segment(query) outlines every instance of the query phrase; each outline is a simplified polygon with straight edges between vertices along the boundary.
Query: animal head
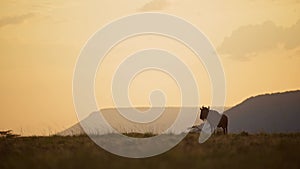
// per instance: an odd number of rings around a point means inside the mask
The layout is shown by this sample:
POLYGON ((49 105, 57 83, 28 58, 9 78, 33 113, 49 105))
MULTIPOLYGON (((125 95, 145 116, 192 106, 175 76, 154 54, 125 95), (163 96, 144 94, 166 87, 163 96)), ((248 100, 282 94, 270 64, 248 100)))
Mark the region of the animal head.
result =
POLYGON ((200 109, 201 113, 200 114, 200 119, 203 120, 207 119, 207 118, 209 111, 210 107, 208 106, 209 107, 202 106, 200 109))

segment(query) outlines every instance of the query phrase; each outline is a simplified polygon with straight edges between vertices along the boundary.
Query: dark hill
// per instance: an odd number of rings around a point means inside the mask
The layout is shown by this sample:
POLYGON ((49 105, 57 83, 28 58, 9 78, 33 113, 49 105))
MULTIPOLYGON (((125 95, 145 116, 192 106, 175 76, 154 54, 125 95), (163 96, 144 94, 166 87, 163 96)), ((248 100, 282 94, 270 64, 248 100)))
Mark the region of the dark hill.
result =
POLYGON ((292 91, 280 93, 268 94, 251 97, 239 104, 224 112, 229 116, 229 132, 238 132, 245 131, 253 133, 260 132, 274 133, 283 132, 300 132, 300 90, 296 91, 292 91))

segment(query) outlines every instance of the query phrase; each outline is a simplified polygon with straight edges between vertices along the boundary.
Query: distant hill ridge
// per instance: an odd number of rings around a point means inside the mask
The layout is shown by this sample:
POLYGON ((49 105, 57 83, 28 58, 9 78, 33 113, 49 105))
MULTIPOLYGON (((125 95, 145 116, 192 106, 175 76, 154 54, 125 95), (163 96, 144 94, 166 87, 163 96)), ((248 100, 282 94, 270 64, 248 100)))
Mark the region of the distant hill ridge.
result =
POLYGON ((257 133, 258 132, 276 133, 283 132, 300 132, 300 90, 294 90, 296 91, 291 91, 269 94, 265 94, 252 97, 249 98, 237 105, 224 112, 229 116, 229 132, 239 132, 244 131, 257 133))
MULTIPOLYGON (((253 99, 261 98, 269 96, 274 97, 279 97, 281 96, 290 97, 290 95, 299 95, 300 91, 300 90, 296 90, 292 91, 280 92, 271 93, 267 93, 254 96, 252 96, 246 99, 239 104, 235 106, 237 106, 246 102, 253 99)), ((231 108, 233 108, 232 106, 231 108)))
MULTIPOLYGON (((239 104, 231 108, 223 108, 227 111, 223 112, 229 117, 229 133, 238 133, 244 131, 252 133, 264 132, 271 133, 300 132, 300 89, 295 91, 291 91, 253 96, 245 100, 239 104)), ((135 124, 130 124, 123 120, 119 120, 118 111, 114 108, 106 108, 101 110, 112 123, 115 128, 119 128, 123 132, 144 132, 159 132, 159 130, 166 129, 176 117, 173 116, 179 111, 179 107, 166 107, 164 114, 168 115, 163 116, 161 121, 154 124, 139 126, 135 124)), ((78 123, 63 131, 58 133, 60 135, 76 135, 85 133, 79 123, 78 123)), ((88 118, 83 120, 90 123, 89 117, 96 115, 94 111, 88 118)), ((135 107, 138 109, 143 110, 147 110, 147 107, 135 107)), ((198 116, 196 123, 200 123, 198 116)), ((97 133, 100 131, 92 131, 91 132, 97 133)), ((129 108, 120 108, 123 109, 131 109, 129 108)))

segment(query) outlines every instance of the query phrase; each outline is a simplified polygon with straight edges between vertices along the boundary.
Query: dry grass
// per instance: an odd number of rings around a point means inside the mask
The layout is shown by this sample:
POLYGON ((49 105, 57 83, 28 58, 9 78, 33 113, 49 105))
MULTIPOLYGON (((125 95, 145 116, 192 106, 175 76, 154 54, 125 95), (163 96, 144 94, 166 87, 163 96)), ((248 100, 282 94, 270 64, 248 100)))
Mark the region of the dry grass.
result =
MULTIPOLYGON (((87 168, 91 169, 96 168, 110 169, 111 168, 125 168, 140 169, 149 168, 162 169, 171 168, 169 169, 183 168, 190 169, 195 168, 216 169, 220 168, 225 169, 232 169, 239 168, 248 169, 260 168, 281 169, 283 168, 296 169, 300 168, 299 154, 300 150, 300 134, 262 134, 250 135, 246 133, 241 134, 217 135, 213 136, 206 142, 202 144, 198 144, 198 134, 190 134, 179 144, 171 150, 163 154, 154 157, 143 159, 131 159, 121 157, 111 154, 100 148, 90 140, 87 136, 65 137, 54 136, 50 137, 30 137, 8 138, 0 138, 0 169, 28 168, 55 169, 61 168, 66 169, 87 168)), ((129 136, 142 136, 136 133, 129 136)), ((152 136, 148 133, 146 137, 152 136)))

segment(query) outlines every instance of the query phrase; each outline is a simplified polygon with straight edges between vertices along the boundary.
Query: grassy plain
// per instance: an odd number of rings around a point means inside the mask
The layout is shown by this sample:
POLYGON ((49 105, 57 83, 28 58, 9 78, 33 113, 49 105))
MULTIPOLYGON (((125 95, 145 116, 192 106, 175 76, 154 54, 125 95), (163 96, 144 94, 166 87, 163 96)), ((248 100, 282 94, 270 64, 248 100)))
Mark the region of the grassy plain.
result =
MULTIPOLYGON (((143 159, 133 159, 116 156, 106 151, 99 147, 86 136, 69 136, 63 137, 59 136, 39 137, 0 138, 0 169, 32 169, 36 168, 41 169, 97 169, 115 169, 120 168, 143 169, 151 168, 160 169, 175 169, 179 168, 190 169, 196 168, 211 169, 253 169, 257 168, 266 169, 281 169, 285 168, 294 169, 300 169, 300 163, 299 157, 300 149, 300 133, 290 134, 257 134, 253 135, 245 133, 240 134, 218 135, 212 136, 209 140, 202 144, 198 144, 198 134, 189 134, 187 137, 171 150, 160 155, 143 159)), ((136 137, 141 137, 144 135, 132 134, 136 137)))

